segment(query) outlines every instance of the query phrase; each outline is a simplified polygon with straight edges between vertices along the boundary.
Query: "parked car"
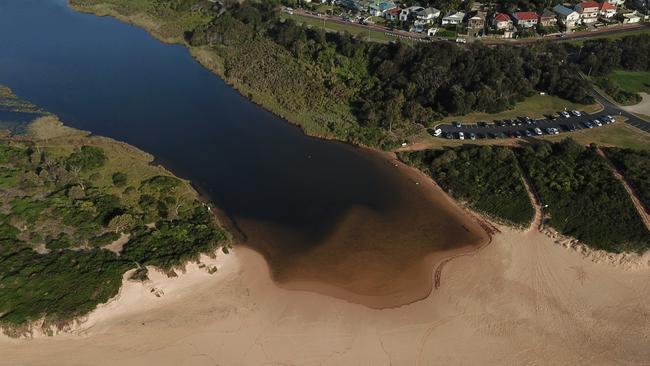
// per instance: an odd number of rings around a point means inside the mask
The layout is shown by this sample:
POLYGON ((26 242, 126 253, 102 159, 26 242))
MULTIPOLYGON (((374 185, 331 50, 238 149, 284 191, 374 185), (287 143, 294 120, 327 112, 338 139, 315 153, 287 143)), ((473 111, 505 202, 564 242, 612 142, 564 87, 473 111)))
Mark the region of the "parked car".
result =
POLYGON ((434 131, 434 136, 438 137, 439 136, 442 134, 442 130, 440 128, 436 128, 434 131))
POLYGON ((583 114, 580 111, 574 110, 570 112, 572 113, 570 114, 572 114, 577 117, 579 117, 583 114))
POLYGON ((476 135, 473 133, 469 133, 469 136, 470 140, 476 140, 476 135))
POLYGON ((533 135, 533 131, 532 133, 531 130, 526 129, 525 131, 524 129, 524 133, 526 137, 531 137, 533 135))
POLYGON ((460 128, 461 126, 462 125, 458 122, 452 122, 453 127, 460 128))
POLYGON ((569 124, 569 131, 572 132, 577 130, 577 126, 575 124, 571 124, 570 126, 569 124))
POLYGON ((599 127, 602 126, 601 120, 600 122, 598 119, 594 119, 592 122, 594 125, 599 127))
POLYGON ((463 132, 459 132, 458 134, 458 138, 461 140, 464 140, 465 138, 465 136, 463 132))
POLYGON ((565 118, 570 118, 571 116, 568 112, 564 111, 563 111, 559 113, 562 115, 560 116, 563 116, 565 118))
POLYGON ((516 138, 520 138, 522 137, 522 133, 518 130, 517 129, 514 133, 514 135, 516 138))
POLYGON ((590 129, 594 128, 594 125, 588 121, 585 121, 583 124, 585 127, 590 129))
POLYGON ((541 135, 543 134, 541 129, 537 127, 537 128, 534 129, 535 134, 537 135, 541 135))

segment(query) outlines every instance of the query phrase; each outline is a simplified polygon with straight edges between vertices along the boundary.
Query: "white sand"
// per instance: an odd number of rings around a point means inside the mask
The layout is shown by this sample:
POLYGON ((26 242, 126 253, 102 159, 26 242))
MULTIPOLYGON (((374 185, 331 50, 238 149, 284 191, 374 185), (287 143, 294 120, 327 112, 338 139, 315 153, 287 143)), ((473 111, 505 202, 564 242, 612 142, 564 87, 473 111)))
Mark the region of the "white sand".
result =
POLYGON ((0 365, 390 365, 650 365, 650 270, 647 266, 630 272, 610 264, 591 262, 576 251, 555 244, 552 239, 538 232, 525 233, 502 229, 492 244, 473 255, 456 259, 445 265, 441 287, 425 300, 395 309, 375 310, 318 294, 280 289, 270 281, 266 264, 258 254, 240 247, 234 254, 218 257, 219 271, 212 276, 192 264, 185 275, 171 279, 155 274, 146 286, 131 282, 125 285, 118 299, 99 309, 74 333, 24 340, 0 338, 0 365), (157 297, 151 291, 152 287, 164 295, 157 297))

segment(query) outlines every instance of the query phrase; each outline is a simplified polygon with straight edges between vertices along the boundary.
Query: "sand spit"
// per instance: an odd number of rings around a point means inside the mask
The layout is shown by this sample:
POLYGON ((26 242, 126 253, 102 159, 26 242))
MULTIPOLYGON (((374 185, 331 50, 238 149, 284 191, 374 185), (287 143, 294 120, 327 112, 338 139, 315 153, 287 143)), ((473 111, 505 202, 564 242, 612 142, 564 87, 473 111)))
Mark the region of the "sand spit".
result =
POLYGON ((219 271, 212 275, 195 265, 188 266, 187 272, 174 279, 154 272, 146 285, 127 281, 118 298, 93 313, 71 333, 31 339, 0 338, 0 365, 355 365, 650 365, 650 268, 626 271, 614 266, 585 260, 581 254, 554 244, 552 239, 541 233, 502 229, 503 233, 495 235, 491 244, 471 256, 460 257, 446 264, 442 285, 424 300, 394 309, 377 310, 319 294, 281 289, 271 281, 268 267, 262 257, 254 251, 239 247, 230 255, 217 257, 219 271))

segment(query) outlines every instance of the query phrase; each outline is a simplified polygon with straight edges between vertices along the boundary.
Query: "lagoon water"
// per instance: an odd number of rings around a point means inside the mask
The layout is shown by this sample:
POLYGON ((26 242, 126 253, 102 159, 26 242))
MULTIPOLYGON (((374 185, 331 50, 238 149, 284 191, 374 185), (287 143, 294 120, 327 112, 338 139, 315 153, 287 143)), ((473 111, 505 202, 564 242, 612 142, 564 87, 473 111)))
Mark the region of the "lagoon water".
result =
POLYGON ((365 296, 394 295, 405 301, 430 286, 431 269, 417 267, 430 253, 475 244, 484 240, 484 233, 439 194, 416 185, 383 156, 339 143, 307 137, 300 130, 251 103, 194 60, 182 45, 164 45, 142 30, 113 19, 77 13, 69 9, 65 0, 1 0, 0 5, 0 83, 9 86, 16 94, 57 115, 68 125, 127 142, 155 155, 168 169, 198 185, 247 237, 245 243, 266 256, 278 281, 308 284, 314 281, 365 296), (395 295, 405 287, 414 286, 402 297, 395 295))

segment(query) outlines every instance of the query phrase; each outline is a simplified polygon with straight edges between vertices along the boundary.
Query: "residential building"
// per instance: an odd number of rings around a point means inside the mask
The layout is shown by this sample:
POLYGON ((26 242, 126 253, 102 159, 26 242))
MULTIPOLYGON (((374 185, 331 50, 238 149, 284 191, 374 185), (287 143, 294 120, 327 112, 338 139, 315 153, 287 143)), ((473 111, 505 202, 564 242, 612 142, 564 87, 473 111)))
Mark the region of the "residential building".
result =
POLYGON ((374 1, 368 5, 368 11, 371 15, 379 17, 383 17, 388 10, 392 9, 397 8, 397 7, 393 1, 374 1))
POLYGON ((614 17, 616 14, 616 9, 617 9, 616 5, 610 2, 606 1, 601 4, 600 3, 599 15, 600 17, 609 19, 610 18, 614 17))
POLYGON ((493 15, 492 22, 492 27, 497 30, 509 30, 513 28, 513 24, 512 20, 508 14, 502 13, 498 13, 498 12, 493 15))
POLYGON ((586 2, 582 2, 576 5, 574 9, 580 14, 580 21, 585 24, 588 24, 596 22, 598 18, 600 5, 597 1, 588 1, 586 2))
POLYGON ((515 23, 518 27, 525 28, 530 28, 536 26, 539 20, 538 15, 534 12, 515 12, 512 18, 514 19, 515 23))
POLYGON ((625 14, 623 14, 623 23, 627 24, 632 23, 637 23, 641 22, 641 17, 636 10, 632 12, 625 14))
POLYGON ((402 21, 407 21, 415 17, 416 13, 422 10, 424 10, 424 8, 420 6, 412 6, 401 10, 401 12, 399 18, 402 21))
POLYGON ((462 24, 465 17, 465 13, 461 12, 457 12, 453 13, 450 13, 444 17, 442 19, 442 25, 457 25, 462 24))
POLYGON ((424 9, 416 13, 416 20, 424 24, 429 24, 433 23, 433 21, 439 17, 441 13, 438 9, 431 7, 428 8, 424 9))
POLYGON ((401 12, 403 10, 398 7, 397 7, 387 11, 384 15, 385 18, 390 21, 398 20, 401 12))
POLYGON ((358 11, 362 10, 364 8, 364 4, 368 4, 367 3, 360 0, 338 0, 339 5, 358 11))
POLYGON ((540 15, 539 16, 539 24, 544 27, 555 27, 557 24, 557 17, 555 13, 548 9, 544 9, 540 15))
POLYGON ((476 12, 474 15, 469 18, 467 22, 468 24, 468 28, 475 29, 480 29, 484 28, 485 24, 485 14, 482 12, 476 12))
POLYGON ((575 27, 579 24, 580 18, 580 14, 573 10, 562 5, 559 4, 553 7, 553 12, 555 12, 560 23, 564 25, 567 29, 571 29, 575 27))

